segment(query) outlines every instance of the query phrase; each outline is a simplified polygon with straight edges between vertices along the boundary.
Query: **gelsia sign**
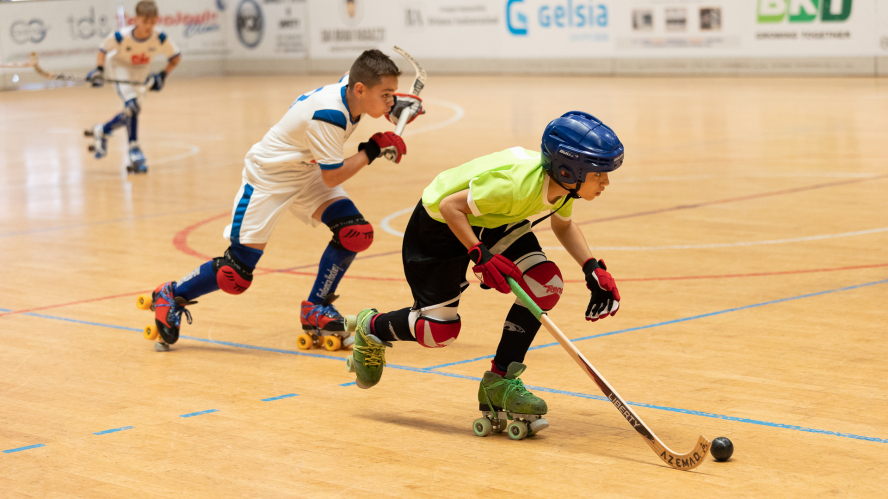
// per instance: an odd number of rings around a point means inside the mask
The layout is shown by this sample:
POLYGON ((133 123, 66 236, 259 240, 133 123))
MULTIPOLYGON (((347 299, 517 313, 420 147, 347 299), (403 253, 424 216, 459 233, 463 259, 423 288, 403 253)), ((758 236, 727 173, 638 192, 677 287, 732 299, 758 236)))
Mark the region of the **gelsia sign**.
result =
POLYGON ((757 22, 761 24, 789 22, 787 23, 842 22, 847 20, 851 14, 853 0, 758 0, 757 22))

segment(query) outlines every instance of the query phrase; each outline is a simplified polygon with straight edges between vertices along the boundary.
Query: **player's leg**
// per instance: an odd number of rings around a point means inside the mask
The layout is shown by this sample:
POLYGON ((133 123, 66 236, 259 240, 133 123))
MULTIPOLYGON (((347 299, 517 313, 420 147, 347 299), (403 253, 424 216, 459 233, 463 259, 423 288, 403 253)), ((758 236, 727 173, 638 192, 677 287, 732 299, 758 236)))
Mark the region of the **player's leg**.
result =
POLYGON ((147 163, 138 141, 138 129, 139 115, 141 111, 141 96, 127 100, 125 103, 125 113, 128 117, 126 124, 128 139, 128 154, 129 162, 128 171, 135 173, 147 173, 147 163))
POLYGON ((382 314, 371 308, 362 310, 356 318, 356 332, 353 356, 348 360, 349 371, 355 371, 359 387, 368 388, 379 382, 384 364, 384 348, 395 341, 415 341, 426 347, 435 348, 447 346, 457 339, 461 326, 460 318, 457 312, 460 295, 468 284, 465 280, 465 272, 469 259, 465 249, 447 226, 430 218, 420 203, 414 211, 405 231, 402 253, 405 273, 415 301, 414 306, 382 314))

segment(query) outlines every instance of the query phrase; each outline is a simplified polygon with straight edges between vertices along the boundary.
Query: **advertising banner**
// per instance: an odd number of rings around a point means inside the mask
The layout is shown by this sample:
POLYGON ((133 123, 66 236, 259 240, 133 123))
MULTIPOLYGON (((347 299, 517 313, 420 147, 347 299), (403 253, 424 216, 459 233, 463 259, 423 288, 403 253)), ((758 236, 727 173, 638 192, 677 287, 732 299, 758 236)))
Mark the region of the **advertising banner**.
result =
MULTIPOLYGON (((156 29, 163 31, 172 39, 182 52, 184 60, 215 60, 224 59, 227 53, 223 31, 223 11, 227 2, 221 0, 155 0, 158 6, 159 13, 156 29)), ((123 0, 123 23, 128 26, 134 23, 136 0, 123 0)))
POLYGON ((94 67, 99 46, 102 40, 116 29, 117 23, 116 12, 117 2, 113 0, 64 0, 55 1, 0 3, 0 43, 3 47, 3 62, 27 62, 30 53, 36 50, 44 67, 94 67))
POLYGON ((307 18, 306 13, 307 9, 306 0, 226 0, 227 5, 226 22, 230 25, 226 32, 226 42, 232 59, 302 59, 308 55, 307 18))
POLYGON ((876 55, 882 57, 888 57, 888 0, 877 0, 877 39, 878 37, 876 55))

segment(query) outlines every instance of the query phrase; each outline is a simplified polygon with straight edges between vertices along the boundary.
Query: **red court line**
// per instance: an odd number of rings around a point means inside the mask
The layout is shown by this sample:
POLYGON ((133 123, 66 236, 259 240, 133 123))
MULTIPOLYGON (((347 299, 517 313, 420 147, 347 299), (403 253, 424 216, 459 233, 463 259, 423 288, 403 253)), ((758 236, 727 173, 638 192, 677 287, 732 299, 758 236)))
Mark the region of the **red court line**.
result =
POLYGON ((152 292, 153 290, 144 290, 140 291, 114 295, 89 299, 47 306, 28 309, 14 311, 10 312, 0 313, 0 317, 9 315, 20 314, 55 308, 92 302, 135 295, 152 292))
MULTIPOLYGON (((838 181, 813 185, 802 187, 751 195, 697 203, 692 204, 678 205, 670 207, 602 218, 590 220, 582 222, 577 222, 577 225, 585 225, 595 223, 631 218, 674 211, 697 208, 707 206, 762 198, 794 193, 849 184, 881 179, 888 177, 888 175, 880 175, 871 177, 838 181)), ((535 231, 544 231, 551 230, 550 226, 542 226, 535 231)))

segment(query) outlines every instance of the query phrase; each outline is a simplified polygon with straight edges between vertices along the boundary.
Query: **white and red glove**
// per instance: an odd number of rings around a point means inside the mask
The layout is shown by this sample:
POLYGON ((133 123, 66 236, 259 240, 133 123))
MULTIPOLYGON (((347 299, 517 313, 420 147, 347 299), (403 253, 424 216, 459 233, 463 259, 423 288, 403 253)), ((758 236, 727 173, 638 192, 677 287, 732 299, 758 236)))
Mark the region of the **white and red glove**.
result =
POLYGON ((508 283, 505 277, 508 276, 520 282, 522 274, 519 268, 511 261, 507 258, 499 254, 493 255, 484 244, 479 242, 470 248, 468 252, 470 259, 476 264, 472 269, 475 274, 483 284, 500 292, 507 294, 511 292, 511 288, 508 283))
POLYGON ((591 298, 586 311, 586 320, 593 321, 615 315, 619 307, 620 295, 612 275, 608 272, 604 261, 591 258, 582 266, 587 286, 591 293, 591 298))
POLYGON ((406 154, 407 150, 404 142, 401 137, 392 132, 378 132, 371 136, 369 142, 360 143, 358 147, 359 152, 364 150, 371 164, 378 156, 382 155, 394 162, 399 163, 402 156, 406 154))
POLYGON ((425 110, 422 107, 422 100, 417 96, 409 94, 394 94, 395 100, 393 107, 385 116, 392 124, 397 125, 400 117, 405 109, 413 107, 415 111, 407 122, 408 124, 415 120, 420 114, 425 114, 425 110))

